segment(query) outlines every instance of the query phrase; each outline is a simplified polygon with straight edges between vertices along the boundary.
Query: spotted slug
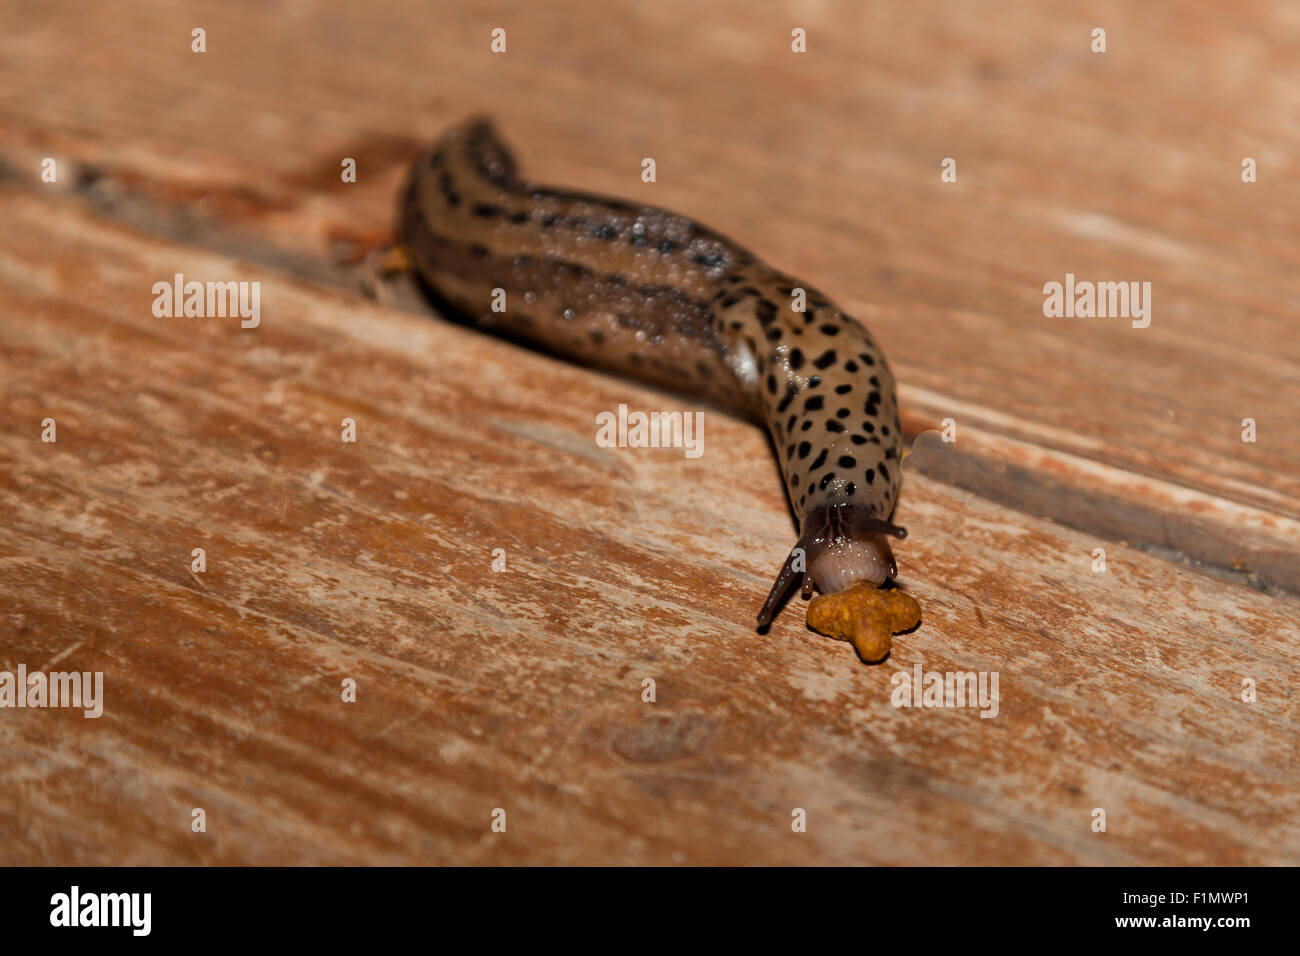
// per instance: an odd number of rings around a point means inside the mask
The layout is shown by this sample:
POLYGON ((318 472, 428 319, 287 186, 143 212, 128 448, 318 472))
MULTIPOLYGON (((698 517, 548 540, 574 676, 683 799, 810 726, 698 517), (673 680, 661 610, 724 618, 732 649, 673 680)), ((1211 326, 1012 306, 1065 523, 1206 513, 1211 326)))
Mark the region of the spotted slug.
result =
POLYGON ((448 131, 414 162, 399 201, 397 233, 422 289, 443 312, 557 355, 721 404, 767 425, 801 533, 757 615, 764 628, 798 579, 804 595, 842 591, 863 580, 877 586, 898 572, 888 539, 907 534, 889 521, 899 491, 901 436, 894 380, 881 349, 867 330, 818 291, 763 263, 743 247, 692 220, 655 207, 529 183, 520 178, 513 155, 486 118, 475 117, 448 131), (496 288, 506 291, 506 311, 491 311, 496 288))

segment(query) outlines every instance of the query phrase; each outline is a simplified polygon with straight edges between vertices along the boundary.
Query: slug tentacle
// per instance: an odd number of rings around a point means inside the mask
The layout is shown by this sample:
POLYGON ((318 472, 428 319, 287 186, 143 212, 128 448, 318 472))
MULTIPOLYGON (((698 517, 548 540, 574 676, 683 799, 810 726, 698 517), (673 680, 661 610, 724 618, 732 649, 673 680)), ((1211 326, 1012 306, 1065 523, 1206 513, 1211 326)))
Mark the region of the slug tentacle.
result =
POLYGON ((765 422, 774 442, 788 495, 800 525, 799 544, 784 565, 758 617, 765 626, 800 575, 806 592, 840 590, 862 580, 877 584, 897 572, 887 539, 906 533, 889 523, 901 480, 901 439, 894 379, 877 343, 862 325, 832 304, 828 297, 762 262, 746 249, 694 221, 654 207, 532 184, 520 178, 514 157, 485 118, 474 118, 450 130, 414 164, 401 201, 397 230, 421 281, 441 302, 469 322, 566 357, 720 403, 765 422))

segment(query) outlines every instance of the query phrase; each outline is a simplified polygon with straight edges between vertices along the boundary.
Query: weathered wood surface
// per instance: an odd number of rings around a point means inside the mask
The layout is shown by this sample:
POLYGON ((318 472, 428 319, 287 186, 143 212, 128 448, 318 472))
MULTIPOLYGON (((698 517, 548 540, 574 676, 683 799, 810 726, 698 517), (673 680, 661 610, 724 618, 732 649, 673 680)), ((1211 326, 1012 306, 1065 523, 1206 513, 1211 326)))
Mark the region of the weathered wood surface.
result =
MULTIPOLYGON (((0 61, 0 137, 15 175, 33 176, 40 156, 60 156, 81 172, 65 180, 120 216, 195 242, 322 276, 331 239, 388 229, 400 169, 422 142, 473 110, 493 113, 532 176, 647 200, 700 217, 833 295, 870 323, 912 391, 909 406, 931 423, 949 415, 1007 436, 1276 514, 1300 519, 1300 339, 1293 331, 1300 290, 1297 103, 1300 21, 1281 4, 1096 3, 1085 13, 1028 2, 999 4, 817 5, 790 12, 741 4, 504 4, 486 13, 470 5, 287 3, 278 17, 263 7, 216 3, 136 5, 130 18, 88 0, 20 10, 0 61), (1042 286, 1072 271, 1081 279, 1152 282, 1152 326, 1138 331, 1122 320, 1044 319, 1042 286), (360 183, 339 182, 341 157, 360 160, 360 183), (809 53, 789 52, 793 25, 809 30, 809 53), (489 30, 507 29, 508 53, 489 53, 489 30), (641 157, 657 158, 659 182, 640 182, 641 157), (940 183, 939 160, 957 159, 958 182, 940 183), (190 53, 190 30, 208 30, 208 53, 190 53), (1091 53, 1089 32, 1108 29, 1108 53, 1091 53), (1244 156, 1259 162, 1259 182, 1240 182, 1244 156), (1256 419, 1260 440, 1243 444, 1241 420, 1256 419)), ((1138 526, 1157 535, 1134 543, 1178 549, 1191 542, 1193 558, 1227 568, 1242 562, 1232 525, 1184 529, 1185 513, 1173 508, 1138 526)), ((1266 581, 1300 592, 1300 562, 1285 540, 1269 540, 1266 581)), ((1052 516, 1069 521, 1072 493, 1047 501, 1052 516)), ((968 467, 959 480, 982 484, 968 467)))
POLYGON ((858 665, 849 648, 805 632, 798 603, 762 638, 747 627, 791 529, 760 431, 710 413, 702 459, 595 447, 593 416, 620 403, 656 408, 663 396, 523 352, 450 325, 377 308, 276 277, 275 273, 89 222, 77 212, 9 194, 1 263, 6 394, 0 532, 6 667, 103 669, 108 694, 103 718, 36 710, 0 712, 5 753, 0 819, 8 861, 949 862, 1278 862, 1297 859, 1294 676, 1300 649, 1293 604, 1113 547, 1107 575, 1090 570, 1096 540, 912 478, 902 516, 913 535, 900 551, 927 618, 882 668, 858 665), (263 326, 247 332, 232 320, 155 320, 141 291, 176 269, 190 275, 239 274, 265 282, 263 326), (928 669, 1000 671, 1001 714, 892 708, 890 675, 918 661, 928 669), (209 834, 188 832, 193 806, 209 811, 209 834), (811 814, 808 834, 789 832, 792 807, 811 814), (487 832, 493 808, 508 810, 507 835, 487 832), (58 443, 41 444, 37 423, 57 418, 58 443), (1092 808, 1108 809, 1109 833, 1089 831, 1092 808), (341 443, 339 421, 356 417, 360 441, 341 443), (1259 682, 1259 703, 1238 700, 1243 677, 1259 682), (341 679, 360 682, 358 703, 340 702, 341 679), (189 572, 192 548, 207 549, 207 573, 189 572), (643 677, 657 681, 657 702, 640 701, 643 677), (507 572, 491 573, 492 549, 505 549, 507 572))
POLYGON ((1294 586, 1300 444, 1295 100, 1299 22, 1282 6, 1097 5, 1089 18, 1037 4, 828 7, 782 15, 737 4, 502 9, 291 3, 277 22, 261 6, 141 4, 129 19, 91 2, 20 7, 0 41, 0 377, 0 667, 104 669, 109 700, 99 721, 60 711, 0 711, 0 826, 6 862, 1300 862, 1296 757, 1297 601, 1190 571, 1115 542, 1128 540, 1294 586), (597 448, 592 419, 602 409, 678 407, 676 400, 320 285, 356 279, 330 265, 340 240, 383 233, 403 163, 437 130, 474 109, 493 112, 531 175, 646 200, 697 215, 841 300, 872 326, 896 365, 911 433, 956 418, 958 446, 916 454, 901 507, 903 580, 927 615, 881 668, 857 665, 849 648, 807 633, 796 601, 763 638, 748 623, 793 532, 762 434, 709 412, 704 458, 597 448), (152 317, 150 286, 171 275, 263 281, 263 325, 152 317), (1065 275, 1153 282, 1153 325, 1043 318, 1041 287, 1065 275), (1001 715, 890 707, 890 676, 919 662, 927 669, 999 671, 1001 715), (788 53, 793 25, 809 28, 810 54, 788 53), (42 156, 61 160, 59 184, 37 181, 42 156), (487 31, 507 27, 509 53, 488 54, 487 31), (1110 53, 1087 52, 1093 25, 1109 29, 1110 53), (339 183, 341 157, 360 159, 360 183, 339 183), (209 53, 188 52, 192 27, 208 28, 209 53), (358 444, 338 441, 343 416, 359 420, 358 444), (1240 160, 1258 158, 1260 182, 1240 183, 1240 160), (659 160, 659 183, 639 183, 645 155, 659 160), (942 157, 958 159, 958 183, 939 183, 942 157), (208 834, 188 830, 194 806, 209 810, 208 834), (207 548, 209 571, 189 573, 191 548, 207 548), (357 704, 338 700, 344 676, 360 681, 357 704), (507 834, 488 832, 493 807, 509 811, 507 834), (58 444, 38 440, 43 417, 58 419, 58 444), (790 833, 791 808, 809 811, 808 833, 790 833), (1259 421, 1259 442, 1240 442, 1242 417, 1259 421), (1108 833, 1090 832, 1092 808, 1108 810, 1108 833), (1109 573, 1092 573, 1093 548, 1108 549, 1109 573), (642 678, 657 680, 657 703, 640 702, 642 678), (1258 682, 1259 701, 1240 702, 1242 679, 1258 682), (492 549, 505 548, 508 572, 491 573, 492 549))

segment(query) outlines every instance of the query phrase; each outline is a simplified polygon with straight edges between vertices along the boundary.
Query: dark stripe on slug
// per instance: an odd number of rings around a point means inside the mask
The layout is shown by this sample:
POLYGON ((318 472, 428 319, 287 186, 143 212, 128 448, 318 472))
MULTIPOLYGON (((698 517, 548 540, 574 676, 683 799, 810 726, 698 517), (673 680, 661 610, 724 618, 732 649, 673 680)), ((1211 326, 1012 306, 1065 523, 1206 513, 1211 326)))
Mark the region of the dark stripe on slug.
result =
MULTIPOLYGON (((447 260, 454 257, 457 250, 464 250, 479 260, 488 259, 488 263, 474 267, 477 272, 496 276, 505 264, 512 270, 526 269, 548 270, 560 277, 567 276, 571 281, 582 280, 622 287, 626 285, 626 278, 622 275, 597 273, 580 264, 548 257, 515 256, 511 257, 493 253, 492 249, 482 243, 464 243, 431 231, 417 206, 411 214, 421 228, 407 228, 407 245, 424 252, 426 260, 447 260)), ((678 313, 692 330, 700 315, 711 319, 711 311, 706 303, 693 299, 674 286, 645 284, 633 290, 644 300, 662 301, 666 311, 678 313)), ((708 332, 699 331, 700 338, 716 343, 717 337, 710 323, 708 332)), ((494 287, 507 284, 493 278, 494 287)))
POLYGON ((454 207, 459 205, 461 200, 459 195, 454 189, 450 175, 444 172, 439 177, 438 181, 439 185, 439 189, 444 199, 450 206, 454 207))
POLYGON ((685 228, 685 238, 661 239, 659 252, 674 252, 702 242, 706 243, 715 251, 696 254, 703 260, 694 262, 712 273, 728 268, 733 261, 745 265, 755 262, 753 255, 719 233, 699 223, 644 205, 574 189, 565 189, 526 183, 518 179, 514 160, 508 149, 497 138, 489 122, 483 121, 468 133, 467 142, 471 169, 494 188, 533 202, 550 201, 571 206, 594 206, 603 210, 617 212, 634 219, 644 214, 668 218, 678 229, 685 228))

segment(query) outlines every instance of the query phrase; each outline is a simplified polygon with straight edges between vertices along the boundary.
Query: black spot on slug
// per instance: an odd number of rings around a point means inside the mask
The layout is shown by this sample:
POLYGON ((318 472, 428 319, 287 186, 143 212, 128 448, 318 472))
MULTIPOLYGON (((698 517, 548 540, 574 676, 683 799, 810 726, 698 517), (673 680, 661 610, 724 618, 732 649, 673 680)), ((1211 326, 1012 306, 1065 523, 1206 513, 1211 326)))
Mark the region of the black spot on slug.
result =
POLYGON ((813 365, 820 370, 824 370, 836 362, 837 356, 835 349, 829 349, 813 361, 813 365))

